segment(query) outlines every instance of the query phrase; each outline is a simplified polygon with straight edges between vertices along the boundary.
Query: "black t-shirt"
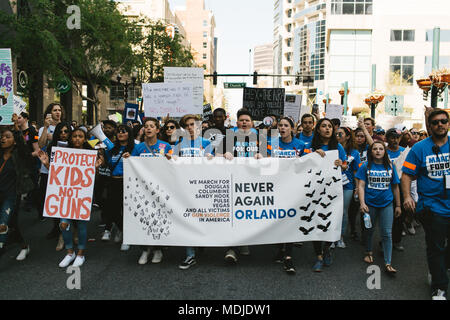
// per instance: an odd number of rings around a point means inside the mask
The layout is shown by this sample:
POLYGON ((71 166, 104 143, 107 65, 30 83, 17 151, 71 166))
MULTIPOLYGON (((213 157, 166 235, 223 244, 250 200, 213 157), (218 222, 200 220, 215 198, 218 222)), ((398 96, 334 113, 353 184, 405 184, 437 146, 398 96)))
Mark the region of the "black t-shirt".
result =
POLYGON ((247 134, 245 134, 239 131, 234 132, 234 135, 225 136, 218 147, 217 150, 218 153, 223 153, 230 152, 235 157, 254 157, 257 153, 261 153, 265 158, 267 155, 267 148, 264 148, 264 145, 267 146, 267 141, 260 141, 260 136, 252 130, 252 131, 247 134))
POLYGON ((16 184, 16 172, 14 167, 13 162, 11 157, 5 162, 3 155, 0 155, 0 169, 3 165, 3 168, 0 173, 0 192, 3 193, 7 193, 14 192, 15 194, 16 184))
POLYGON ((26 144, 30 152, 30 153, 34 152, 33 145, 33 143, 38 142, 39 137, 38 136, 36 129, 32 126, 22 131, 23 137, 26 144))

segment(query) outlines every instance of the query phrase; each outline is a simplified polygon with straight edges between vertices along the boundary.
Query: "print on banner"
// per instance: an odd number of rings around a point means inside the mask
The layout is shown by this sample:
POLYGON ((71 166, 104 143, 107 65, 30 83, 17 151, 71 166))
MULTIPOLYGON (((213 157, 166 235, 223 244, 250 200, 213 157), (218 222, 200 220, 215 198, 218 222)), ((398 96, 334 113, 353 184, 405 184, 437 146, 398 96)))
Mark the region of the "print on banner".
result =
POLYGON ((13 69, 11 57, 11 49, 0 49, 0 124, 5 125, 12 124, 11 119, 13 113, 14 105, 14 94, 13 81, 13 69))
POLYGON ((93 190, 95 179, 95 166, 97 158, 97 151, 53 147, 51 152, 50 163, 46 196, 44 206, 44 217, 61 218, 90 221, 93 190))
POLYGON ((388 190, 392 180, 392 171, 391 169, 389 170, 380 171, 372 170, 368 170, 368 188, 372 189, 381 190, 388 190))
POLYGON ((449 176, 450 174, 450 164, 449 153, 445 153, 443 154, 439 154, 438 158, 437 155, 430 155, 426 156, 426 165, 428 173, 429 178, 434 179, 443 179, 443 175, 445 175, 449 176))

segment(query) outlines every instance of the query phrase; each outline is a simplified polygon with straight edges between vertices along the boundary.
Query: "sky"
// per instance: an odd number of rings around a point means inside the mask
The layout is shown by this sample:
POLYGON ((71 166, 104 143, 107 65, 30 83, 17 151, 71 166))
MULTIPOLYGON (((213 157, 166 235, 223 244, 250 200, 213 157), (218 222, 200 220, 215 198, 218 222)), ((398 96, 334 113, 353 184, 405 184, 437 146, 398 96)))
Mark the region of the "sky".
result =
MULTIPOLYGON (((273 42, 273 0, 205 0, 206 9, 212 10, 216 21, 216 27, 215 31, 218 38, 218 46, 217 73, 248 73, 250 60, 249 49, 253 49, 256 46, 273 42)), ((168 0, 171 6, 171 10, 174 11, 176 6, 185 6, 185 0, 168 0)))

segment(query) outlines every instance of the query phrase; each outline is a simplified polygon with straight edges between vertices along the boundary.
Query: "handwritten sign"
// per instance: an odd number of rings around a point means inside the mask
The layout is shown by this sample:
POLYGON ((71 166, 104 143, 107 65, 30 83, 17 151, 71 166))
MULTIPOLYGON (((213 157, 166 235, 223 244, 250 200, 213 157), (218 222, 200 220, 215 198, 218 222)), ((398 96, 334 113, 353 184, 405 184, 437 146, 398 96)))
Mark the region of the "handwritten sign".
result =
POLYGON ((299 119, 300 115, 301 108, 302 96, 300 95, 290 95, 286 94, 285 98, 284 111, 284 116, 291 117, 294 121, 294 123, 297 123, 299 119))
MULTIPOLYGON (((145 116, 148 117, 164 117, 169 113, 171 117, 183 117, 185 114, 194 113, 192 96, 193 98, 193 88, 192 84, 179 84, 157 83, 142 84, 145 116)), ((203 106, 201 106, 201 114, 203 110, 203 106)))
POLYGON ((187 67, 183 68, 177 67, 164 67, 164 83, 192 84, 193 88, 193 111, 188 113, 197 114, 202 114, 203 109, 203 93, 204 87, 203 83, 204 79, 204 68, 191 68, 187 67))
POLYGON ((14 112, 14 100, 13 73, 13 69, 11 55, 11 49, 0 49, 0 125, 8 125, 12 124, 11 119, 14 112))
POLYGON ((89 150, 53 147, 51 157, 51 161, 45 202, 43 216, 54 218, 60 218, 89 221, 90 220, 93 191, 95 179, 95 167, 97 151, 93 150, 89 150))
POLYGON ((248 109, 251 113, 253 117, 253 120, 257 120, 262 121, 268 114, 273 114, 279 117, 283 115, 284 108, 285 90, 284 88, 244 88, 243 101, 243 107, 248 109))
POLYGON ((27 103, 19 96, 14 95, 14 113, 18 115, 23 112, 26 112, 26 109, 27 103))

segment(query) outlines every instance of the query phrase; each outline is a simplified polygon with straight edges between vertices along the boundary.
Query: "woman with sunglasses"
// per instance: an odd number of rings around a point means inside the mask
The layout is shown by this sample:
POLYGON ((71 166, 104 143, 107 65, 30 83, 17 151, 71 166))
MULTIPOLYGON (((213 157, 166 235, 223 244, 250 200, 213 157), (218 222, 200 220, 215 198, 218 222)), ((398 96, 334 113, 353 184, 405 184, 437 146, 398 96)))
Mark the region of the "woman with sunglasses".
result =
POLYGON ((167 121, 166 121, 161 131, 160 138, 161 140, 166 142, 170 144, 172 147, 178 143, 180 142, 180 140, 177 135, 177 130, 179 130, 180 126, 177 121, 173 120, 169 120, 167 121))
MULTIPOLYGON (((131 154, 131 156, 144 157, 159 157, 164 156, 168 159, 171 159, 173 150, 169 143, 159 140, 158 137, 161 129, 159 120, 155 118, 150 117, 144 119, 144 142, 138 145, 136 145, 131 154)), ((142 252, 137 264, 143 265, 147 263, 150 254, 151 248, 150 246, 141 246, 142 252)), ((163 256, 161 247, 154 247, 154 251, 152 261, 152 263, 161 263, 163 256)), ((122 157, 127 159, 130 155, 126 152, 122 157)))
POLYGON ((398 217, 401 213, 400 193, 399 188, 400 181, 396 171, 392 164, 388 154, 387 149, 383 142, 377 141, 369 147, 368 157, 368 161, 361 166, 356 175, 358 181, 358 189, 361 212, 369 214, 372 227, 366 229, 366 251, 364 261, 371 265, 374 261, 372 247, 372 240, 374 227, 377 220, 380 219, 380 230, 382 242, 385 266, 385 271, 392 276, 398 271, 391 266, 392 246, 392 231, 394 216, 398 217), (392 206, 395 200, 395 210, 392 206))
MULTIPOLYGON (((308 152, 318 152, 322 157, 326 156, 325 151, 338 150, 338 159, 334 160, 334 165, 340 167, 344 171, 348 169, 348 166, 346 162, 346 153, 343 147, 337 140, 333 124, 329 118, 323 118, 318 121, 316 126, 314 129, 314 136, 311 144, 311 148, 308 152)), ((332 258, 330 248, 331 242, 314 241, 313 244, 315 252, 317 256, 317 260, 313 268, 314 272, 321 272, 324 266, 330 266, 332 263, 332 258)))
POLYGON ((426 140, 424 139, 428 138, 428 134, 425 130, 421 130, 419 133, 419 141, 426 140))
MULTIPOLYGON (((106 224, 103 238, 107 240, 111 239, 111 234, 113 223, 115 224, 118 229, 113 242, 120 243, 123 238, 123 160, 125 154, 131 154, 135 146, 133 131, 131 127, 124 125, 119 125, 116 132, 116 137, 113 149, 105 151, 106 162, 110 170, 111 174, 107 188, 107 199, 105 211, 105 220, 106 224)), ((121 247, 121 251, 125 251, 129 250, 129 246, 122 243, 121 247)))
POLYGON ((356 185, 354 177, 361 164, 359 154, 355 147, 354 142, 353 132, 349 128, 345 127, 340 127, 337 132, 337 140, 345 149, 347 156, 346 163, 347 161, 347 170, 344 171, 342 176, 343 180, 343 184, 344 206, 342 226, 341 239, 337 242, 336 246, 339 248, 345 248, 344 236, 346 232, 347 228, 347 215, 349 210, 350 204, 353 198, 356 191, 356 185))
MULTIPOLYGON (((278 126, 280 137, 275 137, 268 142, 267 151, 269 157, 278 158, 296 158, 304 155, 305 144, 298 139, 294 138, 295 128, 294 123, 290 118, 284 117, 279 121, 278 126)), ((292 258, 293 243, 286 243, 284 244, 278 244, 279 250, 275 258, 275 262, 279 263, 283 263, 284 270, 289 274, 295 274, 296 270, 292 258)))
MULTIPOLYGON (((60 220, 60 225, 67 253, 63 260, 60 262, 59 267, 64 268, 68 266, 73 262, 73 267, 81 267, 85 261, 85 253, 87 242, 87 227, 88 221, 78 220, 74 220, 65 218, 60 220), (75 255, 74 246, 74 238, 72 230, 76 224, 77 225, 78 241, 78 251, 75 255)), ((80 128, 76 128, 71 133, 68 142, 68 147, 76 149, 92 149, 88 142, 88 136, 86 131, 80 128)), ((47 170, 50 166, 49 156, 45 152, 40 152, 39 157, 41 162, 46 166, 47 170)), ((95 165, 96 169, 105 162, 102 156, 98 156, 95 165)))

